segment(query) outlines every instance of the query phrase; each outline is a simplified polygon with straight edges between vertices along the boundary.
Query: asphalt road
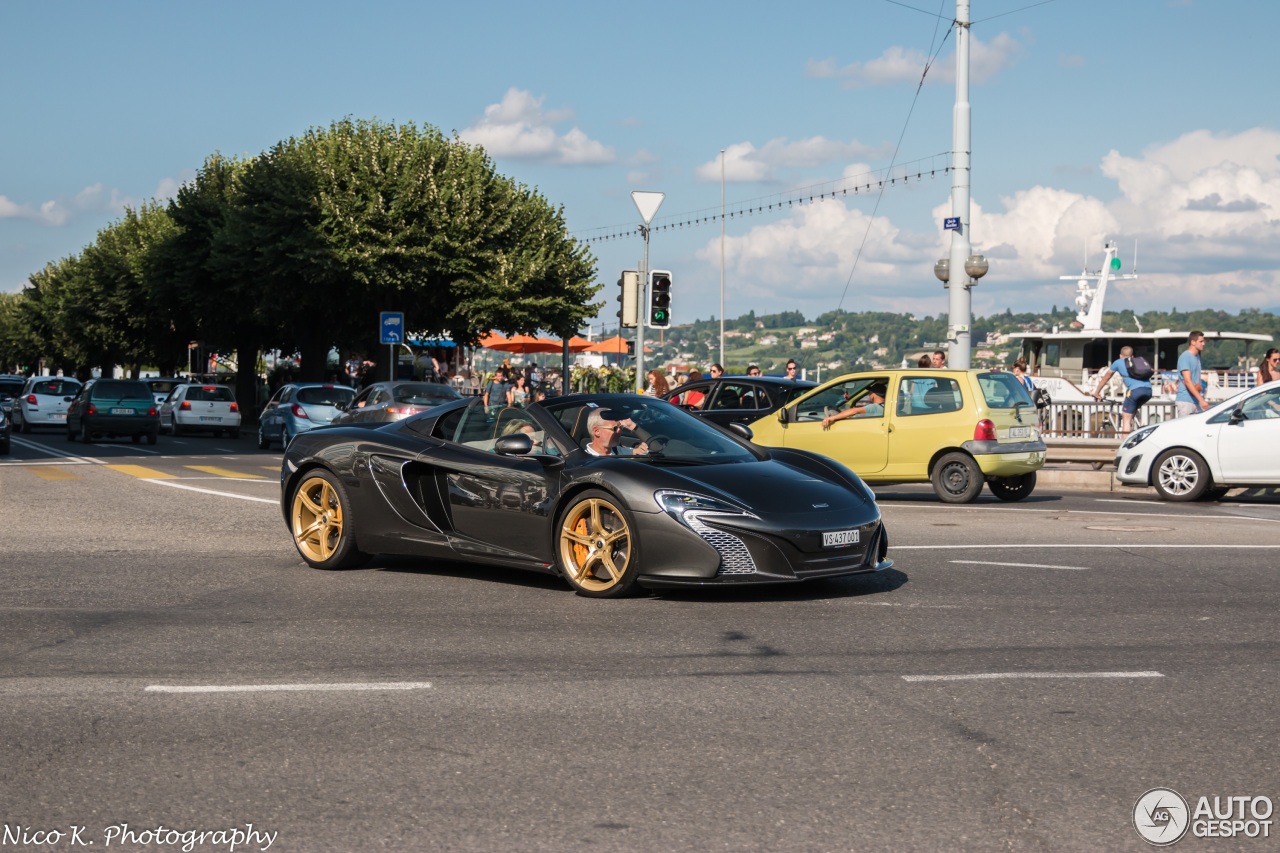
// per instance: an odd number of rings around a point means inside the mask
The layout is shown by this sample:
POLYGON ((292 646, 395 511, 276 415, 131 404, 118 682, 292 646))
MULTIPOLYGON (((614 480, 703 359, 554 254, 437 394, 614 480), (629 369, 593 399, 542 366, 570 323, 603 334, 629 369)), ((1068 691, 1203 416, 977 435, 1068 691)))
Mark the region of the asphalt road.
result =
MULTIPOLYGON (((1259 500, 1170 506, 1144 495, 1040 490, 1025 502, 942 506, 925 487, 881 491, 895 568, 874 576, 782 588, 652 595, 618 602, 581 599, 555 578, 482 567, 392 559, 340 574, 309 570, 296 555, 277 505, 279 452, 258 452, 251 439, 163 438, 155 448, 108 441, 87 447, 51 433, 16 437, 0 469, 0 849, 181 850, 185 832, 270 832, 270 851, 526 851, 1147 850, 1131 821, 1136 800, 1151 787, 1170 787, 1186 797, 1280 796, 1277 745, 1280 504, 1259 500)), ((1271 839, 1183 838, 1178 850, 1276 850, 1271 839)), ((228 836, 205 835, 190 850, 228 850, 228 836)), ((264 836, 233 849, 264 849, 264 836)))

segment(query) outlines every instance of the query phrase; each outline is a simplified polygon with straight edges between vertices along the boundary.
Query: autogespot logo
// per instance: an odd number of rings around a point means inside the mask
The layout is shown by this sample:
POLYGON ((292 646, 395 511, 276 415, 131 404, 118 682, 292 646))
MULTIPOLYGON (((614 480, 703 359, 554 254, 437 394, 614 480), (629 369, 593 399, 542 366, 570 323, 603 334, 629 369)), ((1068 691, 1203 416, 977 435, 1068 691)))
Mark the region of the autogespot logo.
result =
POLYGON ((1135 828, 1144 840, 1155 846, 1167 846, 1179 841, 1187 831, 1189 823, 1189 815, 1187 803, 1183 797, 1175 791, 1165 788, 1153 788, 1144 793, 1136 802, 1133 813, 1133 821, 1135 828))

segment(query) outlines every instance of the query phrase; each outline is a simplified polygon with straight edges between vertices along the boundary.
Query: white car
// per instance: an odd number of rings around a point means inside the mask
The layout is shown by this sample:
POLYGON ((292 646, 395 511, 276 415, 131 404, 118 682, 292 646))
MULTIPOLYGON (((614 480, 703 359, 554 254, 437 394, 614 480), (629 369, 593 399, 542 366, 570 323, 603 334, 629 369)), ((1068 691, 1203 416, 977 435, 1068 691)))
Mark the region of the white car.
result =
POLYGON ((160 429, 176 436, 195 431, 211 431, 216 437, 227 433, 232 438, 238 438, 240 433, 241 415, 231 387, 222 385, 184 384, 174 388, 160 407, 160 429))
POLYGON ((1275 452, 1280 440, 1280 380, 1243 392, 1202 412, 1136 430, 1121 445, 1115 459, 1116 479, 1125 485, 1152 486, 1161 498, 1172 501, 1217 500, 1233 487, 1280 485, 1280 456, 1275 452))
POLYGON ((69 404, 82 386, 75 378, 51 376, 34 376, 29 378, 14 401, 11 415, 12 427, 27 435, 35 427, 47 426, 65 428, 69 404))

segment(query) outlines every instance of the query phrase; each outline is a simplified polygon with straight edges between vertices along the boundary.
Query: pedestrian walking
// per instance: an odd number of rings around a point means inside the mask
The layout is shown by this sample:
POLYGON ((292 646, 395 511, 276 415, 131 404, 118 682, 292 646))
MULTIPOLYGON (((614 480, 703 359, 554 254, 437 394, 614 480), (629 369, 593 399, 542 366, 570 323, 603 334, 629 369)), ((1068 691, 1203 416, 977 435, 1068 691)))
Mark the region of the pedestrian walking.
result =
POLYGON ((1120 376, 1126 389, 1122 409, 1122 421, 1121 432, 1126 435, 1132 431, 1133 420, 1141 406, 1151 398, 1153 390, 1149 372, 1145 370, 1148 378, 1139 378, 1133 374, 1139 371, 1135 364, 1132 346, 1123 346, 1119 352, 1119 356, 1099 377, 1092 394, 1095 399, 1101 399, 1101 392, 1113 374, 1120 376))
POLYGON ((1188 335, 1188 346, 1179 357, 1177 365, 1179 379, 1175 398, 1177 414, 1181 416, 1205 411, 1208 407, 1201 384, 1201 354, 1205 346, 1205 339, 1203 331, 1195 330, 1188 335))

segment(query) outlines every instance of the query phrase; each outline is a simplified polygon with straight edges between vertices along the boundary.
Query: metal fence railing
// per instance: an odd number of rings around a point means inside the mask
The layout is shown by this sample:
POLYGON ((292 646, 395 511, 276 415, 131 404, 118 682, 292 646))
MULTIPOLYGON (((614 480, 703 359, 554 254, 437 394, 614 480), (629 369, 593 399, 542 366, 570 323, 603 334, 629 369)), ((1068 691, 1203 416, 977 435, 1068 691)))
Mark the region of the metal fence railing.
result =
MULTIPOLYGON (((1068 439, 1074 442, 1094 440, 1100 443, 1115 444, 1121 437, 1122 416, 1121 409, 1122 403, 1118 400, 1084 401, 1054 402, 1040 412, 1040 424, 1042 433, 1047 443, 1057 439, 1068 439)), ((1133 429, 1144 425, 1156 423, 1176 417, 1175 403, 1171 400, 1150 401, 1141 407, 1134 421, 1133 429)))

